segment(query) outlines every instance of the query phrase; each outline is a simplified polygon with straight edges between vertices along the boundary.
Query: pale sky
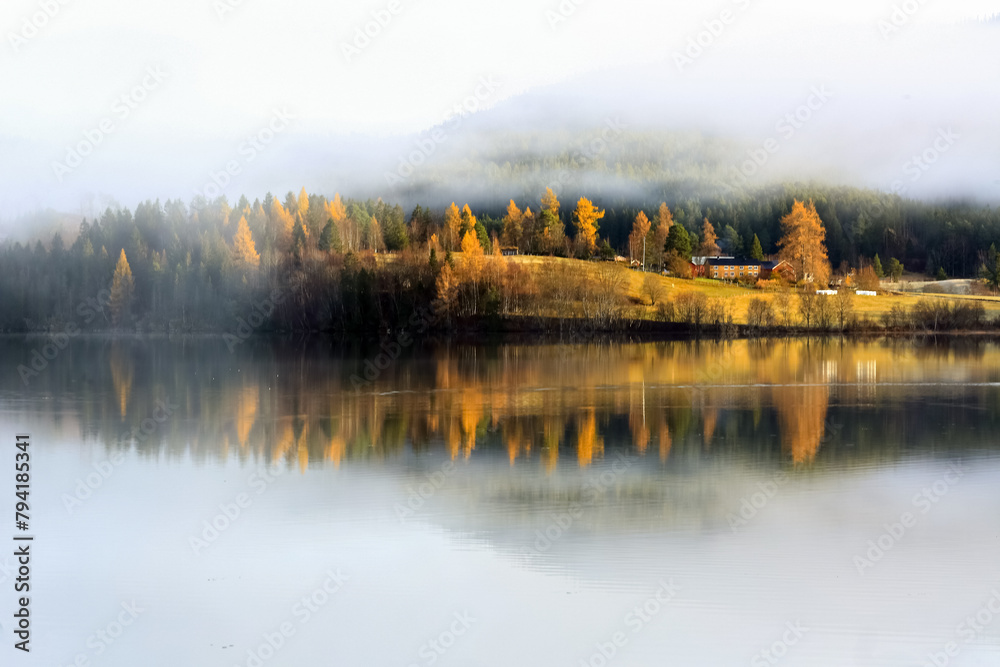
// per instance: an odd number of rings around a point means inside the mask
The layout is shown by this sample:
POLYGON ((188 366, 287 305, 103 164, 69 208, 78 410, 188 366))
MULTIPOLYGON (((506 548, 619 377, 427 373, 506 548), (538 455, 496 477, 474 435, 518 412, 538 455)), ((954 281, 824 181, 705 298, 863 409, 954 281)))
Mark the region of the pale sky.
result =
MULTIPOLYGON (((0 15, 0 90, 0 218, 48 206, 71 211, 84 196, 106 195, 132 206, 136 198, 179 196, 188 201, 209 173, 236 157, 245 138, 268 127, 277 109, 293 117, 268 149, 298 137, 416 133, 442 121, 452 107, 479 92, 478 107, 485 108, 560 84, 615 79, 620 71, 637 78, 633 99, 611 101, 625 109, 668 96, 673 85, 716 87, 747 83, 730 65, 746 61, 744 48, 769 67, 755 90, 743 91, 754 99, 766 99, 783 80, 811 80, 865 78, 866 63, 897 62, 895 81, 864 80, 872 90, 912 78, 916 84, 942 58, 926 58, 920 67, 908 68, 909 54, 924 52, 912 42, 927 30, 1000 11, 996 2, 911 2, 915 10, 891 37, 880 33, 879 20, 890 20, 897 1, 852 0, 818 3, 784 0, 725 0, 717 2, 642 2, 635 0, 511 0, 501 3, 418 0, 339 2, 256 0, 4 0, 0 15), (672 56, 726 11, 731 20, 690 69, 679 73, 672 56), (72 173, 58 174, 52 163, 65 161, 68 148, 96 133, 106 118, 115 126, 72 173), (360 29, 380 16, 390 18, 358 53, 344 54, 360 29), (144 82, 145 86, 126 113, 120 97, 144 82), (637 81, 652 72, 648 89, 637 81)), ((997 59, 986 57, 981 71, 953 72, 958 79, 993 72, 987 83, 971 82, 965 91, 996 85, 997 59)), ((310 164, 297 164, 299 181, 308 184, 310 164)), ((586 91, 603 105, 602 89, 586 91)), ((271 162, 271 170, 291 167, 271 162)))

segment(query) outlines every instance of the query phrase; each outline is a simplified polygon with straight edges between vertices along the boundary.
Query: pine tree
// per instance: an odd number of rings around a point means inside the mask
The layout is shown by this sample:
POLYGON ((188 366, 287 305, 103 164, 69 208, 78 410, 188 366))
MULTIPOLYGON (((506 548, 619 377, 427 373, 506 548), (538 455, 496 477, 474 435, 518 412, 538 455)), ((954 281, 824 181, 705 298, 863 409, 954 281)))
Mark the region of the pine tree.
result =
POLYGON ((982 259, 982 265, 980 268, 980 275, 988 287, 994 290, 1000 289, 1000 254, 997 249, 995 244, 992 244, 986 253, 980 255, 982 259))
POLYGON ((304 223, 299 223, 294 226, 294 229, 292 235, 292 244, 291 248, 292 252, 296 257, 300 257, 307 248, 308 242, 308 232, 305 227, 304 223))
POLYGON ((121 326, 128 323, 131 315, 130 311, 134 292, 134 282, 132 273, 123 248, 114 272, 111 291, 110 302, 114 325, 121 326))
POLYGON ((873 268, 877 277, 881 279, 885 277, 885 274, 878 254, 876 253, 873 260, 873 268))
POLYGON ((807 205, 795 199, 791 212, 782 218, 781 223, 783 234, 779 244, 781 258, 789 262, 795 271, 797 279, 825 286, 829 281, 830 267, 824 242, 826 231, 812 201, 807 205))
POLYGON ((681 224, 674 224, 671 227, 665 243, 664 250, 667 253, 673 252, 681 258, 687 260, 691 259, 691 244, 690 237, 686 229, 681 224))
POLYGON ((902 263, 894 257, 891 257, 889 263, 889 274, 893 282, 898 282, 902 275, 904 270, 902 263))
POLYGON ((758 261, 764 261, 764 256, 759 238, 755 233, 753 239, 750 254, 751 259, 758 261))
POLYGON ((248 223, 245 216, 241 216, 238 225, 237 231, 234 237, 234 246, 233 251, 235 259, 239 262, 243 262, 252 267, 259 266, 260 256, 256 249, 248 223))
POLYGON ((341 243, 337 226, 333 218, 331 216, 325 225, 319 238, 318 245, 319 250, 326 252, 340 252, 341 248, 341 243))

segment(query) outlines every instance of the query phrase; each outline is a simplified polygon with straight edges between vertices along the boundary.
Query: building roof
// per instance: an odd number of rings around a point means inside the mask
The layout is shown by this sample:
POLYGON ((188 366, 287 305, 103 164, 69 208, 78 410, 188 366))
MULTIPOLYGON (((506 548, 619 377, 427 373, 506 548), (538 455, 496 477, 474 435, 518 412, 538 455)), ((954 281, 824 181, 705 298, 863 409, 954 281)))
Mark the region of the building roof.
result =
POLYGON ((708 260, 717 259, 734 259, 734 256, 695 256, 691 258, 691 262, 693 265, 700 266, 706 264, 708 260))
POLYGON ((769 270, 773 270, 782 264, 787 264, 785 265, 792 266, 785 260, 773 260, 762 263, 762 268, 769 270))
POLYGON ((747 258, 729 257, 730 258, 720 257, 718 258, 708 258, 706 262, 707 266, 754 266, 752 265, 762 266, 766 263, 764 262, 747 258))

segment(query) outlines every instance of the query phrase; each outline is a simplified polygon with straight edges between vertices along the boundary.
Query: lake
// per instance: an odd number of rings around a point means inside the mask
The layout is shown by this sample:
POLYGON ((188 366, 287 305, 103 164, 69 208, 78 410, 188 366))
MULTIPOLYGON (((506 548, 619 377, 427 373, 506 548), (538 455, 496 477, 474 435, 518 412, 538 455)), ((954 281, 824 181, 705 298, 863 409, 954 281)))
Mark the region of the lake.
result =
MULTIPOLYGON (((42 337, 0 339, 0 420, 7 470, 13 469, 15 433, 31 433, 32 633, 30 658, 12 648, 14 558, 0 557, 5 664, 127 666, 428 665, 1000 665, 1000 447, 1000 345, 976 339, 855 341, 812 339, 514 345, 331 343, 321 341, 77 338, 61 347, 42 337)), ((5 518, 14 514, 10 481, 0 503, 5 518)))

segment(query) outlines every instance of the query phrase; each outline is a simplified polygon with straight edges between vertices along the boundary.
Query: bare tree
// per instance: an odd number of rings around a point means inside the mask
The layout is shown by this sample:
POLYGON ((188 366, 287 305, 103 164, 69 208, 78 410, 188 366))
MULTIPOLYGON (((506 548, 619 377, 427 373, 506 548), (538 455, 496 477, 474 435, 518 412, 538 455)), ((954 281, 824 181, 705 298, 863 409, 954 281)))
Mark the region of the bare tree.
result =
POLYGON ((843 286, 838 292, 835 301, 835 310, 840 330, 844 331, 851 322, 853 318, 854 310, 854 293, 843 286))
POLYGON ((644 278, 642 288, 642 294, 649 299, 650 305, 655 307, 658 301, 664 298, 666 292, 661 278, 655 274, 647 273, 644 278))

